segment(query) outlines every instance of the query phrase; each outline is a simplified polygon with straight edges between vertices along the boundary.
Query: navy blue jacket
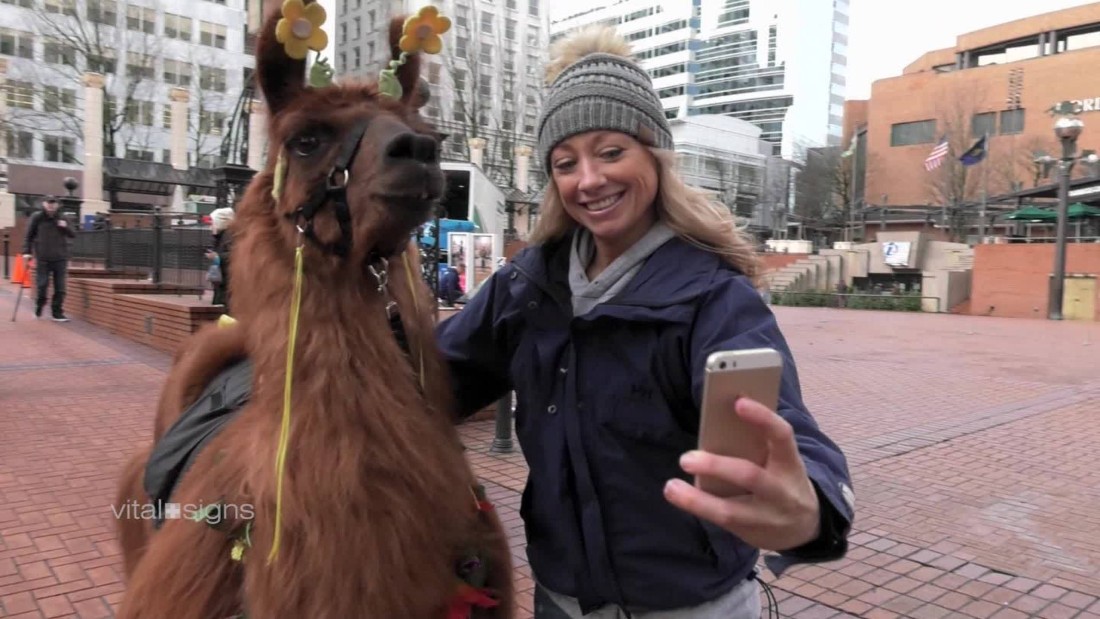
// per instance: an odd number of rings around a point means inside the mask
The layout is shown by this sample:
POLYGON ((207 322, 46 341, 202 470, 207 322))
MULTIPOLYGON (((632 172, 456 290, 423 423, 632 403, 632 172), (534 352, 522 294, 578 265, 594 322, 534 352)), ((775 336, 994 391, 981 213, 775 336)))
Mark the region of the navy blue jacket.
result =
POLYGON ((678 465, 679 456, 697 446, 704 362, 710 352, 770 346, 783 354, 785 364, 778 412, 792 424, 809 473, 822 500, 823 534, 819 540, 792 553, 802 560, 825 560, 843 557, 853 514, 843 491, 851 483, 845 459, 838 447, 821 432, 803 404, 795 364, 773 316, 749 281, 719 258, 676 238, 659 248, 620 294, 581 317, 573 317, 567 276, 570 241, 528 248, 494 274, 463 310, 438 326, 438 339, 451 370, 462 415, 472 414, 514 389, 517 397, 516 432, 531 472, 520 504, 528 541, 527 554, 535 578, 551 590, 578 598, 585 611, 605 604, 656 610, 696 605, 720 597, 752 573, 759 552, 727 532, 671 505, 663 496, 664 482, 673 477, 692 480, 678 465))

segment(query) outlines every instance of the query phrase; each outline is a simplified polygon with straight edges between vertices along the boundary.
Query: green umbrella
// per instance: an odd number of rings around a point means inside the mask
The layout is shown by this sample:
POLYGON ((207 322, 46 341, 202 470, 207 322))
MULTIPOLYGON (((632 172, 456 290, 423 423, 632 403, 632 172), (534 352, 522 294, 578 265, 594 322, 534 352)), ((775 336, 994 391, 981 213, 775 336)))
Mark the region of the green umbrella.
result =
POLYGON ((1083 204, 1084 203, 1075 203, 1069 206, 1067 214, 1071 218, 1096 217, 1100 217, 1100 208, 1095 207, 1083 204))
POLYGON ((1032 205, 1010 213, 1004 216, 1004 219, 1009 220, 1040 221, 1051 221, 1056 220, 1057 216, 1055 212, 1037 207, 1032 205))

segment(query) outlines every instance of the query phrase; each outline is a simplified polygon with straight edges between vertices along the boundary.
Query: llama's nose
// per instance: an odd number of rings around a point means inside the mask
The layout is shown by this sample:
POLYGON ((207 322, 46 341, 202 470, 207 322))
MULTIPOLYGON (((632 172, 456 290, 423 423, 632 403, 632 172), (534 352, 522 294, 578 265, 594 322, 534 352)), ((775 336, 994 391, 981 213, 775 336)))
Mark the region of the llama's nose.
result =
POLYGON ((403 132, 392 138, 386 146, 384 151, 387 159, 410 160, 422 163, 434 163, 437 158, 438 145, 436 141, 430 137, 410 132, 403 132))

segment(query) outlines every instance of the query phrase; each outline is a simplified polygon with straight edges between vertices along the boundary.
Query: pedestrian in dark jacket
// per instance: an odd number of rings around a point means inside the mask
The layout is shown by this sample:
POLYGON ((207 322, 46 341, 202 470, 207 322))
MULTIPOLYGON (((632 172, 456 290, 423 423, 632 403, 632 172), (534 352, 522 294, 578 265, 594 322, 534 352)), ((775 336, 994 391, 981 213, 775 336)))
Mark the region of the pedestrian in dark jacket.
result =
POLYGON ((206 252, 206 257, 211 260, 220 275, 220 280, 212 283, 213 296, 212 304, 225 306, 224 312, 229 315, 229 275, 230 253, 232 236, 228 229, 233 220, 235 214, 232 208, 226 207, 214 210, 211 214, 211 225, 214 243, 213 248, 206 252))
POLYGON ((531 245, 495 274, 458 314, 439 325, 437 338, 451 371, 461 415, 470 415, 515 390, 515 429, 530 470, 520 506, 535 591, 535 618, 620 617, 675 619, 754 619, 760 616, 759 586, 753 570, 760 550, 777 551, 776 571, 791 563, 839 559, 845 554, 854 508, 850 477, 843 452, 821 430, 803 403, 795 361, 771 312, 752 284, 758 269, 752 245, 727 210, 677 178, 670 129, 647 74, 628 58, 629 46, 611 30, 582 32, 561 44, 550 64, 549 90, 539 123, 539 154, 551 176, 531 245), (774 347, 785 359, 778 411, 742 398, 735 410, 770 448, 764 465, 697 451, 704 364, 713 351, 774 347), (747 497, 719 498, 692 486, 695 474, 706 474, 749 490, 747 497))
POLYGON ((59 211, 59 201, 53 196, 47 196, 43 201, 43 210, 34 213, 29 220, 24 241, 23 252, 25 262, 29 262, 32 256, 36 259, 35 271, 36 275, 36 294, 35 317, 40 317, 47 300, 47 294, 50 278, 53 278, 53 293, 51 307, 52 319, 59 322, 68 322, 67 318, 63 311, 67 279, 67 264, 69 257, 69 239, 76 236, 70 224, 59 211))

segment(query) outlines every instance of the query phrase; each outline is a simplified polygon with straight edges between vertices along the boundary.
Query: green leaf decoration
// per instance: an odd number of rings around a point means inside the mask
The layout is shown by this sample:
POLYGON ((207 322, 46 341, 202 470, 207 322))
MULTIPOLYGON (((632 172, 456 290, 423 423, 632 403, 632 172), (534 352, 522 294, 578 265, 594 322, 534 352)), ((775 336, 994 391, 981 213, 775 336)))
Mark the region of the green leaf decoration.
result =
POLYGON ((309 83, 312 88, 323 88, 332 85, 335 71, 330 65, 327 58, 321 57, 311 65, 309 73, 309 83))
POLYGON ((380 72, 378 85, 380 94, 395 99, 400 99, 403 93, 403 89, 393 69, 385 69, 380 72))

